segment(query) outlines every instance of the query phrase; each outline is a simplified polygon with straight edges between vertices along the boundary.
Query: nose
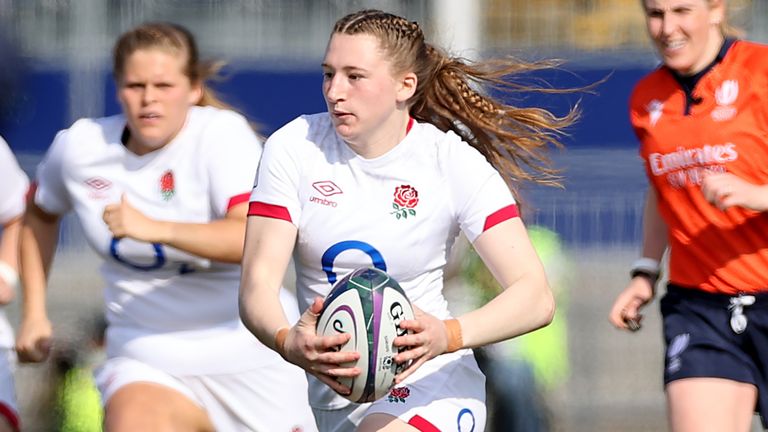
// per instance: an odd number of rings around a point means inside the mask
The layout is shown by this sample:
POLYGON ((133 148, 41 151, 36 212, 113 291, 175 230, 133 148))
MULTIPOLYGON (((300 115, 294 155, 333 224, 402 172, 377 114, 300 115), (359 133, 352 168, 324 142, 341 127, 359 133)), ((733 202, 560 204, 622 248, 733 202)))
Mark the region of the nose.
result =
POLYGON ((156 97, 156 91, 153 86, 149 85, 148 85, 144 87, 142 96, 142 100, 143 104, 147 105, 155 101, 156 97))
POLYGON ((661 28, 663 35, 668 35, 672 34, 678 25, 677 20, 674 16, 675 15, 668 12, 663 15, 661 28))
POLYGON ((325 92, 326 98, 328 102, 335 103, 339 101, 344 100, 344 88, 343 83, 340 76, 338 74, 331 77, 325 79, 324 86, 325 84, 325 92))

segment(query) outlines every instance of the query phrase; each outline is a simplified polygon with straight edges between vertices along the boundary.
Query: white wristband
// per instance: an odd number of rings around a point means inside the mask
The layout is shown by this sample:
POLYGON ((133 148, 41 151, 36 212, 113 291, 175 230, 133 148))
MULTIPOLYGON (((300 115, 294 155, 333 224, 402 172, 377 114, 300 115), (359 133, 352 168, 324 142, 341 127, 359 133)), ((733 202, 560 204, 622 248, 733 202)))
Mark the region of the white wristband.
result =
POLYGON ((652 258, 644 257, 638 259, 633 262, 631 266, 630 273, 634 274, 637 273, 645 273, 658 276, 660 272, 660 261, 652 258))
POLYGON ((5 261, 0 260, 0 277, 10 288, 14 290, 14 292, 18 291, 20 284, 19 276, 18 272, 5 261))

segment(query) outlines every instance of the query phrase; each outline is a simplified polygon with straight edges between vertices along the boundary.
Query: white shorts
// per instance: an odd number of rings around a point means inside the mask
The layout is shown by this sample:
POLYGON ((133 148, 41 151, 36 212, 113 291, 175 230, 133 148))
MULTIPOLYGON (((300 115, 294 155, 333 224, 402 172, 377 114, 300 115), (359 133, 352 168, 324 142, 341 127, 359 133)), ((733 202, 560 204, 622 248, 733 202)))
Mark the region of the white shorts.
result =
POLYGON ((138 382, 151 382, 169 387, 179 392, 203 408, 218 431, 255 431, 316 432, 317 428, 307 398, 307 385, 304 372, 297 367, 286 362, 265 365, 255 370, 229 374, 186 376, 174 376, 138 361, 124 357, 109 359, 95 371, 96 381, 104 405, 117 390, 128 384, 138 382))
POLYGON ((16 362, 16 356, 14 351, 8 348, 0 348, 0 416, 2 416, 17 430, 19 430, 19 414, 14 383, 14 373, 16 362))
POLYGON ((393 389, 389 395, 369 404, 352 404, 340 409, 328 410, 313 408, 319 429, 324 432, 352 432, 366 416, 375 413, 382 413, 392 415, 424 432, 433 430, 467 432, 484 430, 486 421, 485 388, 485 377, 479 368, 470 350, 463 350, 456 353, 442 355, 426 363, 401 385, 393 389))

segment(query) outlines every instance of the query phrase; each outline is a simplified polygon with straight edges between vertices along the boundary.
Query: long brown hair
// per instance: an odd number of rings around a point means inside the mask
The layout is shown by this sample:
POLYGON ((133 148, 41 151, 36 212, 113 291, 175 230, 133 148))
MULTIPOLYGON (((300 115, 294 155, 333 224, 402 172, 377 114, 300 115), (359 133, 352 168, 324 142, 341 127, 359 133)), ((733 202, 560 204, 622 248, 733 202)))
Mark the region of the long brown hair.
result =
POLYGON ((563 146, 559 140, 565 128, 575 122, 579 115, 578 110, 573 108, 562 118, 545 109, 534 107, 516 107, 488 94, 492 89, 504 93, 535 91, 556 93, 564 90, 516 84, 509 79, 514 75, 555 67, 559 64, 553 61, 527 62, 511 58, 474 62, 450 56, 439 48, 425 42, 424 34, 418 23, 378 10, 363 10, 346 16, 336 22, 332 33, 372 35, 377 38, 393 66, 395 74, 412 71, 417 75, 418 80, 416 92, 410 101, 410 115, 417 120, 431 123, 444 131, 453 131, 483 154, 500 173, 517 195, 516 181, 527 180, 545 184, 559 185, 559 178, 547 155, 547 148, 563 146))
POLYGON ((196 105, 203 106, 212 106, 225 109, 232 109, 232 107, 220 99, 212 89, 205 85, 207 80, 215 78, 224 64, 220 62, 205 62, 200 60, 196 41, 190 31, 178 24, 165 22, 153 22, 143 24, 122 34, 116 42, 113 52, 113 77, 118 84, 122 81, 126 59, 137 50, 148 49, 158 49, 184 59, 185 61, 183 72, 193 84, 199 84, 202 89, 202 96, 196 105))

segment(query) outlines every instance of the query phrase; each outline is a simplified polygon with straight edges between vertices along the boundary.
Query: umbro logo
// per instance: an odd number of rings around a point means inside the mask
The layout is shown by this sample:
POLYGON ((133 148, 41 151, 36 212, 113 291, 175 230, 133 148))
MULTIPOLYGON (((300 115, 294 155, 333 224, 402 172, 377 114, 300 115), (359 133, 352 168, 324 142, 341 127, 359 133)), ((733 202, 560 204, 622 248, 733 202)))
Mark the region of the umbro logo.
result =
POLYGON ((323 196, 328 197, 334 195, 344 193, 341 189, 331 181, 319 181, 312 184, 313 188, 323 195, 323 196))
POLYGON ((98 191, 108 189, 112 184, 110 181, 101 177, 92 177, 84 181, 84 183, 93 189, 98 191))

